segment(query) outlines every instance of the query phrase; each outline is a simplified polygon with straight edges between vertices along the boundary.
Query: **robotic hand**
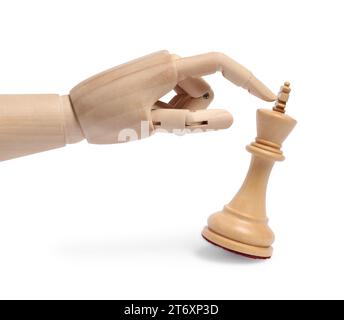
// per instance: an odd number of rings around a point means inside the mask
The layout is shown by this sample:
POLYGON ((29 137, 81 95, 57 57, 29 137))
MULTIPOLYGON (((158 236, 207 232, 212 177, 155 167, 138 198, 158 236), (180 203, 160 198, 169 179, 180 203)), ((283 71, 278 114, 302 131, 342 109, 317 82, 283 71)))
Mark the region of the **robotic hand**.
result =
POLYGON ((169 131, 191 129, 227 129, 232 123, 232 115, 224 110, 206 110, 213 98, 213 93, 209 85, 201 77, 221 70, 224 77, 235 84, 247 90, 252 94, 266 101, 276 101, 276 96, 248 70, 222 53, 211 53, 184 58, 161 51, 105 71, 84 81, 72 89, 69 96, 49 95, 0 95, 0 161, 64 146, 66 144, 78 142, 86 138, 89 143, 102 144, 109 144, 147 137, 157 129, 169 131), (168 104, 158 100, 173 89, 177 93, 168 104))

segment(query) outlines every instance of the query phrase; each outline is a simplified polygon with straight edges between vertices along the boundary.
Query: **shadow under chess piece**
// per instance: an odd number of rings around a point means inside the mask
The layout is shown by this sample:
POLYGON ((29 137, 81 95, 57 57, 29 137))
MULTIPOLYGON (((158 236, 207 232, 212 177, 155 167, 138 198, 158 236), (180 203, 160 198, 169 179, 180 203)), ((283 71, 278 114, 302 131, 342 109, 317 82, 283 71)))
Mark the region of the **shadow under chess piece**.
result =
POLYGON ((274 235, 268 225, 265 202, 266 198, 266 190, 270 173, 275 162, 284 160, 283 152, 280 149, 282 144, 296 124, 296 120, 285 114, 285 108, 290 92, 290 84, 286 82, 281 88, 278 98, 273 110, 261 109, 257 110, 257 139, 246 148, 252 155, 251 163, 245 181, 238 192, 229 204, 225 205, 223 210, 210 216, 208 220, 208 226, 204 228, 202 235, 206 240, 214 244, 227 250, 253 258, 257 258, 266 259, 271 257, 273 248, 271 246, 274 240, 274 235))

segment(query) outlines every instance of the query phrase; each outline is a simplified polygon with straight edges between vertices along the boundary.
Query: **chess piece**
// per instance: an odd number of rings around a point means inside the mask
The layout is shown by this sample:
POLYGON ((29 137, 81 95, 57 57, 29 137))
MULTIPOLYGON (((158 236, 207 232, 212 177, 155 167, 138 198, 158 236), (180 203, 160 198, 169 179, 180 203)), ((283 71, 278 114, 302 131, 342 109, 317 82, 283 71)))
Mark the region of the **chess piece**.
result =
POLYGON ((220 53, 210 53, 184 58, 171 54, 166 51, 161 51, 103 72, 84 81, 71 90, 70 95, 63 96, 55 95, 0 95, 0 161, 61 147, 78 142, 86 138, 89 143, 100 144, 109 144, 127 141, 127 134, 131 140, 149 136, 157 129, 169 131, 188 129, 227 129, 232 123, 232 115, 227 110, 206 110, 213 98, 213 93, 209 85, 203 80, 202 76, 220 71, 226 79, 247 90, 252 94, 266 101, 274 101, 277 97, 248 70, 230 58, 220 53), (176 90, 176 95, 168 104, 158 100, 172 90, 176 90))
POLYGON ((288 99, 290 91, 290 86, 287 82, 282 86, 273 110, 261 109, 257 110, 257 137, 254 142, 247 146, 247 149, 252 155, 251 163, 245 180, 242 186, 230 203, 224 206, 223 210, 210 216, 208 220, 208 226, 204 228, 202 234, 205 239, 214 244, 230 251, 254 258, 270 258, 272 254, 272 244, 274 240, 274 235, 268 225, 265 202, 266 192, 269 176, 275 161, 284 161, 284 156, 280 149, 282 143, 287 137, 296 124, 296 120, 285 114, 285 109, 288 99))

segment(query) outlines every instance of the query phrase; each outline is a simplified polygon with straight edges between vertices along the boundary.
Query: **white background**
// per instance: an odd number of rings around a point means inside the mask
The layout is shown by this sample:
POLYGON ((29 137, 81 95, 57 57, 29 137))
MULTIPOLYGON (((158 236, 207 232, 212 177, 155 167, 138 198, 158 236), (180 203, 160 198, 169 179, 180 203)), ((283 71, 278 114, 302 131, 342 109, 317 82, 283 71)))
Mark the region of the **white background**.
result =
POLYGON ((287 112, 298 120, 298 125, 284 144, 285 162, 276 164, 270 180, 267 202, 270 224, 276 235, 273 259, 264 262, 253 261, 233 255, 209 245, 199 236, 208 216, 230 201, 246 175, 250 157, 244 147, 255 138, 255 110, 261 107, 270 108, 271 104, 263 102, 228 82, 219 74, 208 77, 216 96, 212 105, 232 111, 235 123, 229 130, 180 137, 161 133, 141 141, 118 145, 96 146, 84 142, 64 148, 0 163, 0 298, 87 298, 140 299, 189 298, 200 299, 265 298, 344 298, 344 282, 343 129, 344 114, 343 95, 343 29, 343 1, 129 1, 11 1, 0 3, 0 93, 66 93, 81 80, 110 67, 161 49, 185 56, 214 51, 224 52, 244 65, 276 92, 285 80, 291 80, 293 90, 287 112))

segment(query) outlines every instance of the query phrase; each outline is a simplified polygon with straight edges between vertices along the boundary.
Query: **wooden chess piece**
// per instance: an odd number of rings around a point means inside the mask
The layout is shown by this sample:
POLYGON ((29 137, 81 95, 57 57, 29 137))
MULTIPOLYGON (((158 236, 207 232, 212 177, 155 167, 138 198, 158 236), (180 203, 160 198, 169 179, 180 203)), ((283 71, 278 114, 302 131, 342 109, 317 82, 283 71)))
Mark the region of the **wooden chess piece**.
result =
POLYGON ((296 120, 285 114, 286 103, 288 99, 290 91, 290 84, 287 82, 282 86, 273 110, 261 109, 257 110, 257 137, 254 142, 247 146, 247 149, 252 155, 251 163, 246 177, 241 188, 229 204, 225 205, 223 210, 210 216, 208 220, 208 226, 204 228, 202 234, 205 239, 214 244, 230 251, 254 258, 270 258, 272 254, 272 244, 274 240, 274 235, 268 225, 265 202, 266 196, 266 190, 270 173, 275 162, 284 160, 283 152, 280 149, 282 143, 287 137, 296 124, 296 120))

